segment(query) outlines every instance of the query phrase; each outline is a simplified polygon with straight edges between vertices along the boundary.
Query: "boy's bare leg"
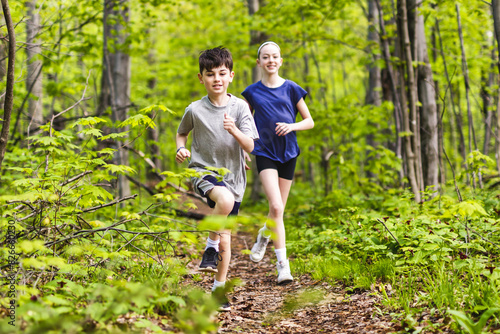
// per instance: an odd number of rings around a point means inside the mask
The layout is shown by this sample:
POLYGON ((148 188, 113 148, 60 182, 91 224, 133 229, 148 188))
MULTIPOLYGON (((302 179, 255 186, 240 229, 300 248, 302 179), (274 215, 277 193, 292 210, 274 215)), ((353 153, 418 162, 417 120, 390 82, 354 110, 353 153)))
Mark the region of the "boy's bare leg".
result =
MULTIPOLYGON (((215 279, 220 282, 226 281, 231 255, 231 230, 224 230, 219 232, 220 236, 217 233, 211 232, 209 237, 213 240, 212 236, 220 237, 219 252, 222 258, 218 265, 215 279)), ((231 212, 234 206, 234 197, 230 191, 226 188, 221 186, 215 186, 208 195, 216 204, 213 213, 215 215, 228 216, 231 212)))
POLYGON ((219 234, 214 232, 209 232, 209 238, 214 241, 220 240, 219 239, 219 234))
POLYGON ((217 272, 215 275, 215 279, 220 282, 226 281, 231 255, 231 232, 232 231, 228 230, 221 231, 219 249, 219 254, 221 255, 222 261, 218 262, 217 272))

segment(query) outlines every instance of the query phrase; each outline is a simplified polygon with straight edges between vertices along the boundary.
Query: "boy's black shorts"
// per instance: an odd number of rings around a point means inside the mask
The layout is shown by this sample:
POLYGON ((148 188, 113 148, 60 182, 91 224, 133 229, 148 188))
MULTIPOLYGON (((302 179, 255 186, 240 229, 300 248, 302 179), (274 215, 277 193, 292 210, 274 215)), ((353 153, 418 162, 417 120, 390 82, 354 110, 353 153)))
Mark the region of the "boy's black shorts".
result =
MULTIPOLYGON (((211 183, 215 186, 221 186, 226 187, 226 184, 222 181, 218 181, 217 178, 211 175, 205 175, 202 179, 211 183)), ((208 204, 210 208, 214 208, 216 204, 208 195, 208 194, 202 191, 200 187, 198 187, 198 190, 201 195, 207 199, 207 204, 208 204)), ((236 202, 235 200, 233 208, 229 215, 238 215, 239 210, 241 203, 242 202, 236 202)))
POLYGON ((257 169, 259 173, 265 169, 274 169, 278 171, 278 177, 289 180, 293 180, 297 159, 297 157, 293 158, 288 161, 284 163, 270 159, 266 157, 260 156, 256 156, 257 169))

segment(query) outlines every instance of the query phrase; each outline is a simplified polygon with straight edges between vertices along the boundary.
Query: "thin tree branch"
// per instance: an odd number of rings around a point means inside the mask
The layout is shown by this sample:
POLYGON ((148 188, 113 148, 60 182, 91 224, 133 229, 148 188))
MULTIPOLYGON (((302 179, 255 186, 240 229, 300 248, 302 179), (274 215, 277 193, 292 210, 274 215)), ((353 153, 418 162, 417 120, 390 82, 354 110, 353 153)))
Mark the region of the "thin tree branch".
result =
POLYGON ((401 246, 401 245, 397 239, 388 228, 386 225, 381 219, 377 218, 377 222, 378 221, 383 224, 383 225, 388 232, 397 243, 399 246, 400 248, 401 246))
POLYGON ((58 185, 60 186, 64 186, 77 180, 85 176, 85 175, 93 173, 93 171, 87 170, 71 178, 60 184, 58 185))
POLYGON ((81 212, 90 212, 106 207, 112 206, 121 202, 131 199, 135 199, 136 196, 137 198, 137 194, 136 194, 129 196, 118 199, 112 202, 111 202, 97 206, 81 210, 83 211, 81 212))

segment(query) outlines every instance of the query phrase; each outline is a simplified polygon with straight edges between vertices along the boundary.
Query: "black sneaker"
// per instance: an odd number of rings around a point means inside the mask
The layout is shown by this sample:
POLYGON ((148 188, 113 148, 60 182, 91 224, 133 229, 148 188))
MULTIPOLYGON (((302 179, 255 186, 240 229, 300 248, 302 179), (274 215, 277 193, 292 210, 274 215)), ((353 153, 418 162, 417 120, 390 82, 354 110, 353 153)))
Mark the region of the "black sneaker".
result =
POLYGON ((212 247, 208 247, 210 248, 206 249, 202 257, 202 260, 198 269, 198 271, 203 272, 217 273, 218 272, 217 268, 219 260, 220 261, 222 261, 222 258, 218 252, 212 247))
POLYGON ((231 304, 228 302, 225 303, 220 305, 218 309, 219 312, 230 312, 231 310, 231 304))
POLYGON ((221 312, 226 312, 231 311, 231 305, 228 299, 227 300, 226 292, 223 286, 212 291, 212 295, 218 303, 219 304, 218 311, 221 312))

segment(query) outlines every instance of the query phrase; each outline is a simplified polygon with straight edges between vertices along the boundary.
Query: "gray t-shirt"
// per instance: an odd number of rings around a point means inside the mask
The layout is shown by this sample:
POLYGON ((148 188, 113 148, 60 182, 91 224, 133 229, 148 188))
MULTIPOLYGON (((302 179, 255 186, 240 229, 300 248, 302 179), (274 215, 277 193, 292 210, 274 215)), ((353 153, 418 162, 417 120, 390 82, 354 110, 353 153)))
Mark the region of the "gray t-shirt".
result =
MULTIPOLYGON (((209 171, 204 167, 226 168, 232 172, 224 175, 223 180, 227 187, 235 197, 235 201, 241 202, 246 186, 246 179, 244 155, 244 151, 233 136, 223 127, 224 114, 226 113, 234 119, 235 124, 242 133, 255 140, 259 138, 255 124, 248 105, 245 101, 229 94, 230 98, 226 106, 216 106, 211 103, 207 96, 190 104, 186 109, 177 131, 180 134, 189 134, 192 130, 191 159, 189 167, 201 172, 207 172, 211 175, 218 176, 215 172, 209 171)), ((192 180, 195 190, 198 191, 198 185, 204 182, 201 178, 193 178, 192 180)), ((209 189, 201 189, 205 192, 209 189)))

